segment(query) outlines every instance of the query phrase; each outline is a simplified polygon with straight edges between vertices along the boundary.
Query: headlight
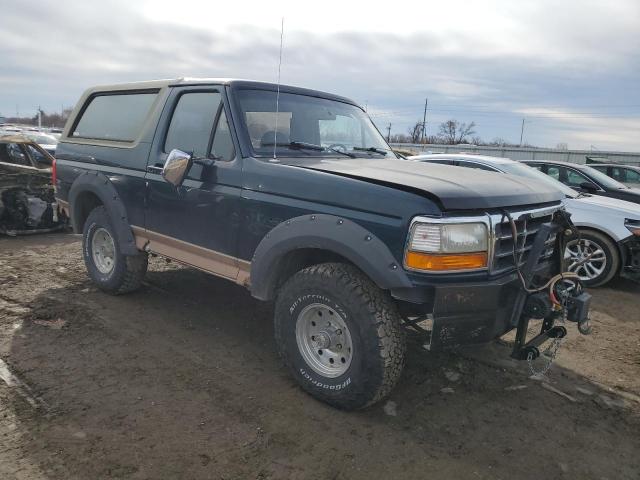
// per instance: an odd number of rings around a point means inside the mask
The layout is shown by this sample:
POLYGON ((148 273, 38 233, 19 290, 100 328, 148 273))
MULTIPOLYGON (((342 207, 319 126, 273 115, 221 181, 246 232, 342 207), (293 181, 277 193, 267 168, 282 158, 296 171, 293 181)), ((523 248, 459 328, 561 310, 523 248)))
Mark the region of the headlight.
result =
POLYGON ((636 236, 640 236, 640 220, 629 219, 625 219, 625 226, 632 234, 636 236))
POLYGON ((488 257, 488 233, 486 224, 481 222, 457 223, 426 223, 417 220, 412 226, 405 254, 405 265, 408 269, 440 272, 449 271, 482 269, 487 267, 488 257))

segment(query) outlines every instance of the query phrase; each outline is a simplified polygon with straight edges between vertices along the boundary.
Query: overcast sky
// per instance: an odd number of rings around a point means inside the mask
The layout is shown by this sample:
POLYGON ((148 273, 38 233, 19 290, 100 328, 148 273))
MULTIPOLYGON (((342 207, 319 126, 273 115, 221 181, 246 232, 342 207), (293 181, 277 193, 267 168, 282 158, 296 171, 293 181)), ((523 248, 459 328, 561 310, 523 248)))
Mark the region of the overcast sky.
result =
POLYGON ((640 0, 505 0, 393 2, 302 1, 280 2, 131 1, 101 0, 97 5, 87 0, 27 1, 1 0, 0 5, 0 115, 33 114, 39 104, 46 112, 73 105, 84 89, 95 84, 186 76, 234 77, 276 81, 281 16, 285 23, 282 82, 350 96, 365 106, 381 131, 391 122, 393 133, 405 133, 411 123, 421 120, 425 96, 429 99, 427 134, 436 133, 438 124, 448 118, 477 123, 477 134, 487 141, 496 137, 519 142, 521 123, 525 118, 524 141, 541 146, 553 146, 564 141, 571 148, 590 148, 640 151, 640 0))

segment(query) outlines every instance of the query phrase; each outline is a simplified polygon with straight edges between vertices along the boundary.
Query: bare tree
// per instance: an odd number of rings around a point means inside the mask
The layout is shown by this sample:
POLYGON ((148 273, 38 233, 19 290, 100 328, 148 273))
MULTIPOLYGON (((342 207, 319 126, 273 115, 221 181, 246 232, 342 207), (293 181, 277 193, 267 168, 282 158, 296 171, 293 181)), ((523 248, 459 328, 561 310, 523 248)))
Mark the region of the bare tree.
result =
POLYGON ((408 135, 399 133, 395 133, 390 136, 390 143, 411 143, 411 139, 408 135))
POLYGON ((465 142, 466 138, 475 134, 475 122, 466 123, 451 119, 440 124, 438 136, 443 139, 446 144, 459 144, 465 142))
MULTIPOLYGON (((63 128, 72 110, 70 109, 65 109, 60 113, 53 113, 49 114, 43 111, 42 112, 42 126, 63 128)), ((37 114, 31 117, 11 117, 5 118, 5 123, 11 123, 27 125, 38 125, 38 116, 37 114)))
POLYGON ((408 129, 408 133, 410 138, 411 143, 419 143, 419 142, 421 138, 422 128, 422 122, 418 121, 420 122, 416 122, 413 126, 408 129))

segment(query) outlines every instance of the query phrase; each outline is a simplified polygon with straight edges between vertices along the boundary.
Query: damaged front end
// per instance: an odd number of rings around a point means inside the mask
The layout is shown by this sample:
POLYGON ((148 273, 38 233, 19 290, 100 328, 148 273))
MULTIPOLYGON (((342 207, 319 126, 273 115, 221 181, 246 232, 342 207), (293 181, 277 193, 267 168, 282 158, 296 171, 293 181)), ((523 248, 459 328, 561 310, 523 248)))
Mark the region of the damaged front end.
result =
POLYGON ((7 167, 0 165, 0 233, 12 236, 56 231, 65 228, 68 220, 64 214, 59 213, 54 194, 54 188, 51 182, 51 170, 24 166, 17 168, 15 166, 7 167))
POLYGON ((491 223, 494 240, 492 271, 504 272, 491 279, 472 282, 453 282, 440 285, 435 288, 432 313, 406 321, 407 325, 428 335, 424 347, 434 351, 449 347, 487 343, 515 329, 512 358, 531 362, 542 355, 540 346, 550 340, 553 346, 566 335, 566 322, 575 322, 581 334, 590 334, 589 313, 591 296, 585 291, 576 274, 566 271, 564 254, 566 243, 579 234, 563 209, 553 212, 541 211, 505 212, 492 216, 491 223), (540 334, 527 338, 531 319, 542 320, 540 334))

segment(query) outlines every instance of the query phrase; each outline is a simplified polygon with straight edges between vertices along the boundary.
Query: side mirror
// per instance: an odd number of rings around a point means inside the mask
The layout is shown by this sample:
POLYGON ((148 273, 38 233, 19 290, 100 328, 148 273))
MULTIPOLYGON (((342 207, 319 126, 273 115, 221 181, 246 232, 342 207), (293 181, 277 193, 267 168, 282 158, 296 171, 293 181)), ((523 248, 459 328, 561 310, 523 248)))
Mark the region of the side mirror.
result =
POLYGON ((178 188, 183 182, 186 175, 191 167, 193 160, 192 154, 186 153, 178 149, 174 149, 169 154, 162 170, 162 176, 164 180, 178 188))
POLYGON ((598 188, 595 184, 591 182, 585 181, 580 184, 580 188, 588 192, 595 192, 599 189, 598 188))

